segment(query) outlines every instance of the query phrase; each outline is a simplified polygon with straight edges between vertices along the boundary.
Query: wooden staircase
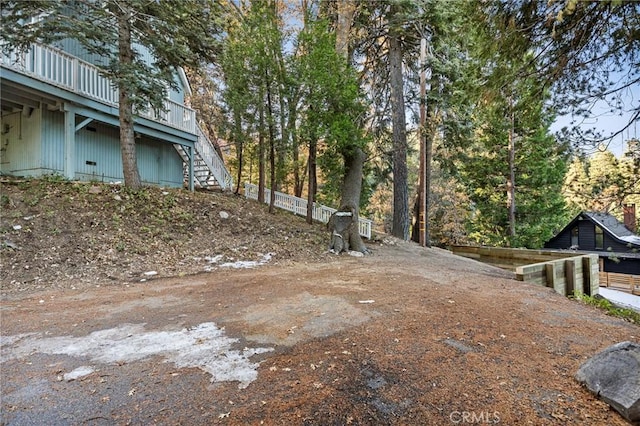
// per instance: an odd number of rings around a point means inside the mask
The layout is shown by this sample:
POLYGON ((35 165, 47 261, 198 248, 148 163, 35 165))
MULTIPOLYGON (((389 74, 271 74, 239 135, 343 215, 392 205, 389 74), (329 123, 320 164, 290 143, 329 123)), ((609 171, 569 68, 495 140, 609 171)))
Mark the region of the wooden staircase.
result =
MULTIPOLYGON (((224 163, 216 151, 212 143, 209 139, 202 131, 198 124, 196 130, 198 136, 198 140, 195 145, 194 156, 194 178, 196 187, 207 189, 212 189, 231 190, 233 186, 233 180, 224 163)), ((189 178, 189 157, 187 152, 183 146, 175 144, 175 148, 183 160, 185 179, 187 182, 189 178)))

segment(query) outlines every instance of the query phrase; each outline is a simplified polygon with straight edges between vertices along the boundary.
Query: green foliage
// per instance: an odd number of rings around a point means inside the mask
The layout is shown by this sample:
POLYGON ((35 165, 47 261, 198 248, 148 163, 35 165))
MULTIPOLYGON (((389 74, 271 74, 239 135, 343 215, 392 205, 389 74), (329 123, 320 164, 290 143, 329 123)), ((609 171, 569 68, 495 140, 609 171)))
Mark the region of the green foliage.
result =
POLYGON ((622 220, 622 204, 633 204, 640 205, 640 165, 634 160, 633 156, 625 156, 619 159, 606 149, 595 153, 589 157, 575 156, 570 165, 564 182, 563 193, 570 209, 574 213, 581 211, 591 211, 608 212, 622 220))
POLYGON ((588 305, 596 307, 604 311, 609 315, 620 318, 635 324, 640 325, 640 313, 632 309, 617 307, 606 298, 583 295, 574 295, 573 297, 577 300, 588 305))
POLYGON ((567 147, 557 142, 549 133, 548 128, 553 116, 546 106, 549 95, 535 78, 518 76, 519 72, 527 65, 532 72, 537 64, 526 49, 528 41, 513 25, 513 21, 499 14, 493 15, 480 10, 480 15, 470 15, 481 23, 469 34, 476 43, 470 46, 470 60, 465 66, 467 73, 473 76, 466 79, 475 103, 471 120, 474 130, 472 139, 465 145, 460 146, 453 160, 472 203, 471 208, 472 213, 467 223, 469 238, 480 244, 500 246, 539 248, 567 218, 561 191, 566 165, 567 147), (508 196, 511 178, 510 153, 510 140, 513 146, 514 164, 515 225, 509 215, 508 196), (514 225, 515 235, 510 234, 514 225))

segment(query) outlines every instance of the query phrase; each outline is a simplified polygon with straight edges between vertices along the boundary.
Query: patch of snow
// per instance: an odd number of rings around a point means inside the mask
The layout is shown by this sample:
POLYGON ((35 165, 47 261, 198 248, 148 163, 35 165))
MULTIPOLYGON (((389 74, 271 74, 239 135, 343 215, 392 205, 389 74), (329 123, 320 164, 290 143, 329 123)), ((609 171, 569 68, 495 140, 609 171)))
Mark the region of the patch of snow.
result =
POLYGON ((211 256, 206 256, 205 259, 208 263, 216 263, 220 261, 224 256, 222 255, 215 255, 217 256, 209 257, 211 256))
POLYGON ((224 330, 210 322, 177 331, 145 331, 144 324, 124 324, 114 328, 96 331, 84 337, 65 336, 46 338, 15 336, 2 337, 12 346, 3 348, 4 359, 21 358, 36 353, 68 355, 75 357, 87 357, 93 362, 109 364, 138 361, 161 355, 167 362, 172 362, 179 368, 187 368, 196 367, 210 374, 212 382, 231 381, 238 381, 241 389, 257 378, 257 368, 259 364, 251 362, 249 358, 254 355, 272 351, 274 348, 246 348, 240 351, 231 348, 239 340, 225 336, 224 330))
POLYGON ((63 375, 63 379, 66 381, 72 381, 77 379, 88 375, 94 372, 96 370, 95 369, 89 366, 82 366, 77 368, 70 372, 63 375))
POLYGON ((261 259, 257 261, 241 261, 231 262, 225 263, 220 265, 220 267, 225 267, 237 269, 252 268, 263 265, 269 262, 273 258, 274 253, 266 253, 261 259))
POLYGON ((619 239, 626 241, 624 242, 631 243, 636 245, 640 245, 640 237, 632 235, 628 236, 619 237, 621 238, 619 239))

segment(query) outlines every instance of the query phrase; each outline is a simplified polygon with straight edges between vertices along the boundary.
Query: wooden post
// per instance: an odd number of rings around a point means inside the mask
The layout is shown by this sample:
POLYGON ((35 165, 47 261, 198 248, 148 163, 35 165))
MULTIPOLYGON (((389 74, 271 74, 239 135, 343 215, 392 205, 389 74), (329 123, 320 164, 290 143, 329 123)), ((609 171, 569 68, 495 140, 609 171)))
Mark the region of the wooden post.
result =
POLYGON ((555 286, 556 278, 556 271, 555 264, 553 263, 548 263, 545 265, 546 273, 546 286, 552 288, 556 287, 555 286))
POLYGON ((582 293, 581 289, 583 285, 578 285, 577 272, 577 267, 576 262, 574 257, 569 259, 565 260, 565 267, 566 287, 566 291, 567 295, 582 293))
POLYGON ((551 287, 559 294, 566 296, 567 294, 566 284, 566 280, 563 273, 561 277, 558 277, 557 272, 558 267, 562 267, 564 264, 559 261, 555 261, 547 264, 546 266, 547 282, 547 286, 551 287))
POLYGON ((583 275, 582 289, 582 293, 587 295, 591 295, 591 277, 592 279, 591 271, 591 267, 590 258, 587 256, 581 258, 582 263, 583 275))
POLYGON ((63 171, 65 178, 72 180, 75 178, 76 156, 76 142, 75 138, 76 132, 75 115, 76 109, 67 103, 63 104, 64 118, 64 154, 63 171))
POLYGON ((599 293, 598 289, 600 288, 600 260, 597 254, 590 254, 586 256, 589 260, 589 281, 590 287, 589 296, 594 296, 599 293))

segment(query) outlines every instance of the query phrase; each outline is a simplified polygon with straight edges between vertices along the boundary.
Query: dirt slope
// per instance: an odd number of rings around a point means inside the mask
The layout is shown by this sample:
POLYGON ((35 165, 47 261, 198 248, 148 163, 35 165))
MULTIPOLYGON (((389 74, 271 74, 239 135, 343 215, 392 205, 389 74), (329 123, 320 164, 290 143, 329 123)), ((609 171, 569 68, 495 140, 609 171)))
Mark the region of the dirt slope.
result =
POLYGON ((5 178, 0 184, 0 259, 3 265, 0 275, 3 294, 55 288, 84 288, 88 286, 117 284, 162 276, 182 276, 216 269, 221 264, 242 261, 260 261, 270 253, 274 262, 285 264, 291 261, 332 261, 325 249, 328 245, 327 232, 322 224, 308 225, 300 218, 281 211, 267 215, 267 207, 239 196, 214 192, 191 192, 175 189, 148 188, 138 193, 132 193, 122 186, 47 180, 18 180, 5 178), (157 271, 157 275, 144 274, 157 271))
MULTIPOLYGON (((233 258, 234 238, 248 244, 242 253, 276 253, 273 259, 254 269, 236 269, 182 260, 179 247, 156 256, 153 245, 161 236, 129 240, 117 233, 128 245, 116 255, 82 263, 59 260, 59 270, 37 263, 46 256, 33 247, 30 268, 23 268, 29 239, 7 228, 6 213, 23 205, 17 191, 12 190, 3 212, 3 236, 22 250, 3 249, 2 348, 2 406, 0 424, 341 424, 564 424, 623 425, 622 418, 576 383, 573 376, 582 362, 599 350, 622 340, 639 341, 639 328, 541 288, 511 280, 509 273, 436 249, 425 249, 392 239, 370 244, 372 254, 363 258, 323 255, 322 229, 310 228, 288 215, 266 216, 260 207, 236 198, 221 198, 217 207, 253 231, 255 238, 228 230, 219 215, 207 215, 219 228, 216 235, 228 235, 228 256, 233 258), (212 266, 213 271, 189 276, 177 266, 212 266), (168 271, 172 277, 140 281, 147 270, 168 271), (151 247, 143 254, 128 250, 144 241, 151 247), (293 235, 302 235, 306 245, 288 245, 293 235), (255 216, 248 221, 241 212, 255 216)), ((38 242, 52 248, 82 243, 93 235, 90 223, 85 233, 67 235, 62 231, 38 242)), ((120 242, 97 222, 96 243, 120 242)), ((223 254, 215 242, 196 250, 199 257, 223 254)), ((102 206, 115 195, 102 186, 93 199, 102 206)), ((20 211, 19 217, 34 230, 32 211, 20 211)), ((108 247, 94 245, 91 252, 108 253, 108 247)))

